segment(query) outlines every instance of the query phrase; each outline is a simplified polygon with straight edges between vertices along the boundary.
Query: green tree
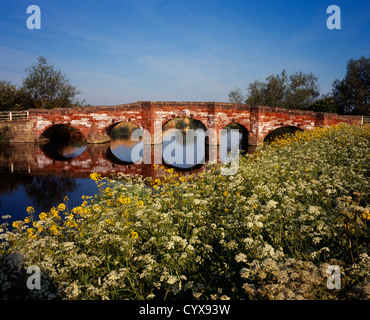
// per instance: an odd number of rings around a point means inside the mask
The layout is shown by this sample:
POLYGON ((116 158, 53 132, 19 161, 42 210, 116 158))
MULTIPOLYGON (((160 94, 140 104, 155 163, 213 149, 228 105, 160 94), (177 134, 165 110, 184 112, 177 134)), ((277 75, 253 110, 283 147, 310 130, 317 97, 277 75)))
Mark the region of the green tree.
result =
POLYGON ((343 80, 336 79, 333 83, 333 94, 340 113, 355 114, 365 115, 370 116, 370 58, 362 57, 356 60, 352 59, 348 61, 346 69, 346 74, 343 80))
POLYGON ((338 107, 337 105, 334 97, 330 95, 324 95, 319 99, 317 99, 314 103, 310 105, 308 109, 317 112, 337 113, 339 113, 338 107))
POLYGON ((319 97, 320 93, 318 82, 318 78, 313 75, 312 73, 304 74, 302 72, 298 72, 289 76, 289 80, 285 100, 285 106, 289 108, 293 108, 306 109, 319 97))
POLYGON ((81 103, 74 99, 80 92, 76 87, 71 85, 69 81, 61 71, 54 68, 54 66, 48 64, 47 59, 43 57, 39 57, 36 64, 34 64, 26 68, 27 76, 23 81, 23 87, 25 91, 32 99, 34 107, 39 108, 57 108, 55 107, 63 108, 70 107, 74 104, 81 103))
POLYGON ((240 103, 240 104, 244 103, 244 98, 243 96, 240 88, 236 87, 234 90, 230 91, 228 95, 229 97, 229 101, 233 103, 240 103))
MULTIPOLYGON (((285 69, 280 74, 276 74, 266 77, 266 81, 263 82, 256 80, 249 84, 247 88, 247 95, 244 99, 245 103, 253 105, 260 105, 281 107, 295 109, 307 109, 317 98, 319 94, 318 78, 311 73, 306 74, 299 72, 288 76, 285 69)), ((240 89, 239 91, 235 90, 229 93, 230 102, 237 102, 233 100, 240 100, 242 96, 240 89)))
POLYGON ((7 81, 0 81, 0 111, 15 110, 20 110, 27 109, 32 103, 32 101, 25 91, 22 87, 18 89, 16 86, 7 81))

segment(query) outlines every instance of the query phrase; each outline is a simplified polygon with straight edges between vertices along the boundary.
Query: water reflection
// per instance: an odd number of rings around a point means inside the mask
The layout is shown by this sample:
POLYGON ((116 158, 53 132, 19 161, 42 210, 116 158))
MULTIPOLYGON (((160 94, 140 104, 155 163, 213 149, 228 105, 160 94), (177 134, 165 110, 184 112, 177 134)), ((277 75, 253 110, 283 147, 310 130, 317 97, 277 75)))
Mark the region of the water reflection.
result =
POLYGON ((137 142, 138 141, 131 141, 131 139, 125 139, 121 139, 113 140, 110 144, 110 150, 115 157, 119 160, 126 163, 136 163, 140 161, 143 157, 143 150, 144 144, 142 140, 137 142))
POLYGON ((55 125, 48 129, 42 134, 41 138, 47 141, 40 145, 40 147, 43 151, 46 154, 53 158, 61 161, 75 158, 81 155, 85 151, 87 147, 87 143, 86 138, 79 130, 68 125, 55 125))
POLYGON ((54 159, 62 161, 72 159, 77 157, 81 155, 87 148, 86 142, 72 141, 67 141, 63 142, 59 141, 58 142, 54 141, 50 141, 45 144, 40 144, 41 150, 50 157, 54 159))
POLYGON ((140 128, 132 123, 122 122, 114 127, 110 133, 111 140, 110 145, 110 150, 113 155, 119 160, 124 163, 130 164, 131 163, 138 163, 143 157, 143 149, 144 145, 142 137, 139 141, 134 141, 131 139, 133 131, 140 128))
MULTIPOLYGON (((154 153, 156 146, 144 145, 142 140, 133 142, 118 137, 110 143, 92 145, 64 144, 61 148, 57 148, 49 142, 38 145, 29 143, 11 144, 9 148, 0 152, 0 216, 9 214, 15 219, 24 219, 27 207, 31 206, 35 207, 37 216, 41 211, 48 211, 52 207, 62 202, 65 196, 69 197, 70 208, 82 204, 81 195, 94 195, 97 191, 96 185, 89 177, 92 171, 108 177, 119 172, 129 175, 139 175, 144 177, 161 178, 166 174, 163 169, 155 170, 152 164, 134 164, 142 156, 143 148, 149 147, 149 152, 153 163, 154 153), (131 152, 135 148, 135 152, 131 152)), ((208 144, 204 142, 203 137, 196 136, 192 141, 186 139, 186 135, 181 134, 176 141, 176 136, 163 142, 163 156, 162 163, 165 168, 172 166, 185 175, 202 171, 206 167, 202 164, 207 162, 209 157, 208 144)), ((231 141, 231 136, 227 136, 228 145, 231 141)), ((217 148, 217 156, 219 156, 219 148, 217 148)))
POLYGON ((204 134, 199 136, 195 135, 194 130, 188 130, 184 132, 179 130, 169 130, 164 133, 163 138, 163 147, 162 154, 164 163, 176 168, 184 169, 188 169, 202 165, 206 162, 206 146, 204 134))

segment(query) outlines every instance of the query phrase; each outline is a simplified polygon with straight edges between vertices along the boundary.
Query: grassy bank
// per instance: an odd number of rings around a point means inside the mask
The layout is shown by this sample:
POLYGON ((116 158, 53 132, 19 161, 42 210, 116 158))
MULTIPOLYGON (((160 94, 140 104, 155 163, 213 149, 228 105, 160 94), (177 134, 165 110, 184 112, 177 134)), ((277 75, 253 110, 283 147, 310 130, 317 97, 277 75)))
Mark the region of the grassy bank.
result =
POLYGON ((370 127, 338 126, 297 133, 275 142, 240 160, 240 168, 235 176, 221 176, 219 166, 210 166, 198 176, 182 177, 169 168, 163 180, 134 179, 120 175, 112 179, 102 178, 97 174, 91 174, 102 192, 95 198, 84 198, 81 207, 68 208, 68 200, 45 213, 35 214, 33 208, 28 208, 28 217, 23 221, 13 222, 13 231, 7 230, 6 223, 1 226, 0 293, 3 297, 63 298, 72 299, 324 299, 370 299, 370 223, 369 200, 370 127), (38 266, 42 273, 40 290, 28 290, 26 284, 28 275, 25 270, 31 265, 38 266), (327 289, 328 265, 339 265, 341 289, 327 289))

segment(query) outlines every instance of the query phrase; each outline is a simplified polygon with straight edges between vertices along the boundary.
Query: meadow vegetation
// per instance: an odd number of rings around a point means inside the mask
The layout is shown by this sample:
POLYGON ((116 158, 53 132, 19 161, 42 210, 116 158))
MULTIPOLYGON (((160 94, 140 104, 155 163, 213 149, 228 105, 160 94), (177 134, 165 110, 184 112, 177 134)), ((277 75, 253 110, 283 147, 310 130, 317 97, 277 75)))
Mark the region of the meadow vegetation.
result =
POLYGON ((196 175, 182 176, 172 169, 155 168, 166 172, 164 178, 156 179, 126 176, 120 173, 110 179, 94 173, 90 176, 99 185, 100 193, 94 197, 83 197, 81 206, 69 208, 67 199, 47 212, 37 213, 29 206, 26 219, 8 225, 5 219, 0 228, 0 296, 5 298, 62 299, 315 299, 370 299, 370 217, 369 196, 370 126, 339 125, 288 135, 260 148, 252 155, 241 156, 237 175, 225 176, 220 174, 221 164, 209 164, 204 171, 196 175), (41 269, 41 289, 28 290, 26 286, 27 276, 26 270, 32 264, 41 269), (341 273, 341 289, 327 289, 328 265, 339 265, 341 273))

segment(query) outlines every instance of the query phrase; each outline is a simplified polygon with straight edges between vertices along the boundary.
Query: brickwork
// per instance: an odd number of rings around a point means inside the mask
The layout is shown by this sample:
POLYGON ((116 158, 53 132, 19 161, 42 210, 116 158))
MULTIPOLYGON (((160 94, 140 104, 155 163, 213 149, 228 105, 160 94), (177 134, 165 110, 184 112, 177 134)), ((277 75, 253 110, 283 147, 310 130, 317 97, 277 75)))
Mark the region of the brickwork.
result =
POLYGON ((295 126, 303 130, 308 130, 318 126, 334 125, 343 122, 353 124, 362 124, 363 116, 347 116, 325 113, 316 113, 312 111, 292 110, 270 107, 255 107, 243 104, 212 102, 156 102, 150 101, 140 102, 115 106, 102 106, 68 109, 52 109, 48 110, 36 109, 29 110, 29 120, 32 125, 31 131, 26 138, 37 141, 45 130, 57 124, 67 124, 79 129, 87 138, 88 143, 102 143, 110 140, 109 133, 114 125, 121 122, 130 122, 150 132, 152 143, 159 143, 161 139, 160 131, 165 123, 174 118, 183 117, 190 117, 202 122, 207 129, 219 130, 231 123, 237 123, 245 127, 248 132, 248 145, 261 145, 268 133, 280 127, 287 126, 295 126))

